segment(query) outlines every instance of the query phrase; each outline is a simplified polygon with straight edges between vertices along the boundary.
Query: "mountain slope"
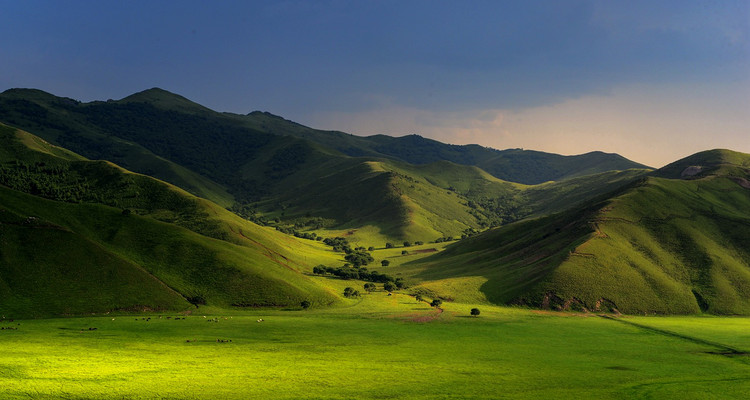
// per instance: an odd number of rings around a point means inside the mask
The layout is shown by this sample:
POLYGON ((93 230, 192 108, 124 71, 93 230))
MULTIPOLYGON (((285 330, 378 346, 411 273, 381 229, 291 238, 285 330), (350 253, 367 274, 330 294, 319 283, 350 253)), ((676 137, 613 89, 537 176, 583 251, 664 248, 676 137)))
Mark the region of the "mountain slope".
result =
POLYGON ((649 167, 630 161, 619 155, 600 152, 594 152, 573 156, 565 156, 543 152, 518 149, 498 150, 477 145, 450 145, 416 135, 408 135, 400 137, 381 135, 362 137, 335 131, 325 131, 315 130, 271 114, 256 111, 244 116, 236 116, 237 120, 255 129, 279 135, 286 135, 305 138, 347 155, 358 157, 362 156, 392 158, 412 164, 427 164, 442 161, 450 161, 458 164, 479 167, 497 178, 507 181, 531 185, 551 181, 556 181, 613 170, 644 169, 649 167))
POLYGON ((3 289, 0 299, 0 309, 5 315, 41 316, 138 309, 184 310, 194 308, 191 303, 220 307, 245 306, 289 306, 306 299, 318 304, 329 304, 338 298, 302 274, 319 262, 335 262, 339 257, 320 244, 300 240, 248 222, 214 204, 152 178, 131 173, 106 162, 86 160, 66 150, 54 147, 27 133, 0 125, 0 192, 0 285, 3 289))
POLYGON ((710 151, 695 155, 658 171, 644 180, 624 187, 606 198, 578 209, 493 230, 449 247, 446 251, 411 267, 417 276, 428 281, 424 286, 436 290, 449 285, 445 282, 458 278, 477 277, 474 290, 480 290, 490 302, 517 303, 556 308, 616 309, 629 313, 693 313, 702 311, 721 314, 750 314, 750 214, 750 190, 745 183, 750 176, 750 155, 723 151, 710 151), (668 179, 659 176, 674 176, 674 171, 683 171, 689 166, 699 166, 712 173, 685 179, 668 179))
MULTIPOLYGON (((281 226, 298 225, 317 218, 326 221, 325 226, 334 230, 363 228, 377 234, 377 241, 396 240, 428 241, 500 225, 535 213, 561 210, 586 196, 564 196, 554 204, 549 204, 551 197, 532 194, 547 191, 546 187, 524 195, 525 186, 501 181, 495 176, 502 175, 509 179, 537 181, 563 178, 610 168, 627 168, 638 165, 616 156, 599 153, 571 157, 517 150, 498 151, 477 146, 453 146, 413 135, 400 138, 381 136, 362 138, 338 132, 319 131, 264 113, 252 113, 246 116, 215 112, 162 89, 150 89, 116 101, 81 103, 33 90, 8 90, 0 95, 0 118, 38 134, 50 142, 64 146, 89 158, 106 159, 129 169, 170 182, 192 193, 249 216, 262 214, 265 221, 279 219, 281 226), (495 177, 470 164, 477 164, 494 171, 495 177)), ((590 181, 591 192, 595 193, 612 184, 605 178, 590 181)))

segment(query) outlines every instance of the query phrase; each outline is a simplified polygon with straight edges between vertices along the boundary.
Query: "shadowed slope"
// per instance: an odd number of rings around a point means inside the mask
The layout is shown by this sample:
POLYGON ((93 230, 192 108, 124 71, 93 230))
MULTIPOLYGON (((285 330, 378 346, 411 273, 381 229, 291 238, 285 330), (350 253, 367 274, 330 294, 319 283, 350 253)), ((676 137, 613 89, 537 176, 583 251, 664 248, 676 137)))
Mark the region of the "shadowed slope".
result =
POLYGON ((335 260, 336 256, 318 244, 302 241, 246 221, 216 205, 149 177, 130 173, 106 162, 84 160, 79 156, 47 144, 27 133, 0 126, 0 177, 7 188, 0 186, 0 209, 2 242, 0 246, 0 284, 4 288, 0 307, 7 315, 34 316, 102 312, 123 309, 160 309, 181 310, 195 308, 190 303, 223 307, 240 306, 293 306, 306 299, 318 304, 329 304, 337 298, 301 273, 317 263, 335 260))

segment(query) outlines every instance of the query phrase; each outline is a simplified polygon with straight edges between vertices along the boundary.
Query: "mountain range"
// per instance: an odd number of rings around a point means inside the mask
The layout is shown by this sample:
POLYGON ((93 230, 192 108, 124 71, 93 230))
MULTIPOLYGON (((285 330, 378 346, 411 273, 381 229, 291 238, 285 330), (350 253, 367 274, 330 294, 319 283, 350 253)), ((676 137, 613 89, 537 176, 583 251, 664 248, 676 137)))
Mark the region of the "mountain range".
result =
POLYGON ((261 111, 244 115, 216 112, 162 89, 150 89, 122 99, 84 103, 31 89, 11 89, 0 94, 0 289, 0 311, 6 314, 39 316, 125 310, 185 310, 194 307, 291 307, 305 299, 322 308, 344 301, 331 286, 311 273, 315 265, 340 266, 345 256, 322 243, 322 237, 344 237, 352 244, 369 248, 375 258, 393 258, 385 243, 441 243, 419 247, 430 256, 407 257, 391 270, 409 283, 411 292, 454 301, 487 302, 548 308, 631 313, 750 313, 750 161, 749 155, 725 150, 705 151, 655 170, 613 154, 596 152, 570 157, 522 149, 496 150, 477 145, 455 146, 414 135, 360 137, 341 132, 316 130, 261 111), (435 249, 460 237, 465 238, 439 252, 435 249))

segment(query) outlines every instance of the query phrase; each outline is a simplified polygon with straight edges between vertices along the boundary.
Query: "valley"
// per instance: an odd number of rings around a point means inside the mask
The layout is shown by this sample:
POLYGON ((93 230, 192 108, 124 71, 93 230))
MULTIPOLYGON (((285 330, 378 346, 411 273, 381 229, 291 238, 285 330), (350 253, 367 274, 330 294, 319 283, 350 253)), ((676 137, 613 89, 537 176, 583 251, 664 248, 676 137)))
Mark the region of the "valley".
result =
POLYGON ((750 155, 726 150, 706 150, 656 170, 604 153, 564 156, 529 151, 446 145, 419 137, 363 137, 311 129, 266 113, 220 114, 166 91, 152 89, 117 101, 81 103, 36 91, 7 91, 0 96, 0 342, 8 346, 0 356, 0 398, 351 398, 607 398, 666 398, 739 396, 749 390, 750 312, 750 188, 750 155))

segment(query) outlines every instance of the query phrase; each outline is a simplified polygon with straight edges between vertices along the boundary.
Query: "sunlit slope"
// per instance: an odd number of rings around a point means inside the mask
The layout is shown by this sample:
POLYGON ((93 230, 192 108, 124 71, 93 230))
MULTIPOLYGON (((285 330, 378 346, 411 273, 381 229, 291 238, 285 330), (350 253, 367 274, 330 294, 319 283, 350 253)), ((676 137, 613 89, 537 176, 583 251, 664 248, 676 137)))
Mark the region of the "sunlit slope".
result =
MULTIPOLYGON (((512 303, 553 308, 585 308, 591 310, 617 310, 628 313, 694 313, 702 311, 721 314, 750 314, 750 209, 750 190, 745 183, 750 176, 746 166, 750 156, 740 153, 699 153, 700 163, 687 162, 712 173, 691 176, 689 180, 652 177, 622 189, 607 200, 554 216, 512 224, 451 246, 446 251, 410 268, 428 287, 438 290, 450 287, 450 279, 477 277, 466 291, 479 290, 490 302, 512 303), (727 162, 726 154, 735 157, 727 162)), ((471 296, 471 293, 449 293, 445 296, 471 296)))
POLYGON ((337 297, 314 283, 303 273, 318 263, 338 260, 337 256, 321 244, 297 239, 246 221, 219 206, 149 177, 128 172, 107 162, 87 161, 68 151, 52 146, 30 134, 0 126, 0 176, 4 185, 16 190, 2 188, 0 207, 3 211, 3 247, 0 275, 5 295, 2 305, 7 311, 27 315, 44 315, 140 308, 167 309, 185 309, 191 303, 227 307, 298 305, 301 299, 328 305, 337 297), (46 301, 49 296, 60 296, 55 302, 46 301))

